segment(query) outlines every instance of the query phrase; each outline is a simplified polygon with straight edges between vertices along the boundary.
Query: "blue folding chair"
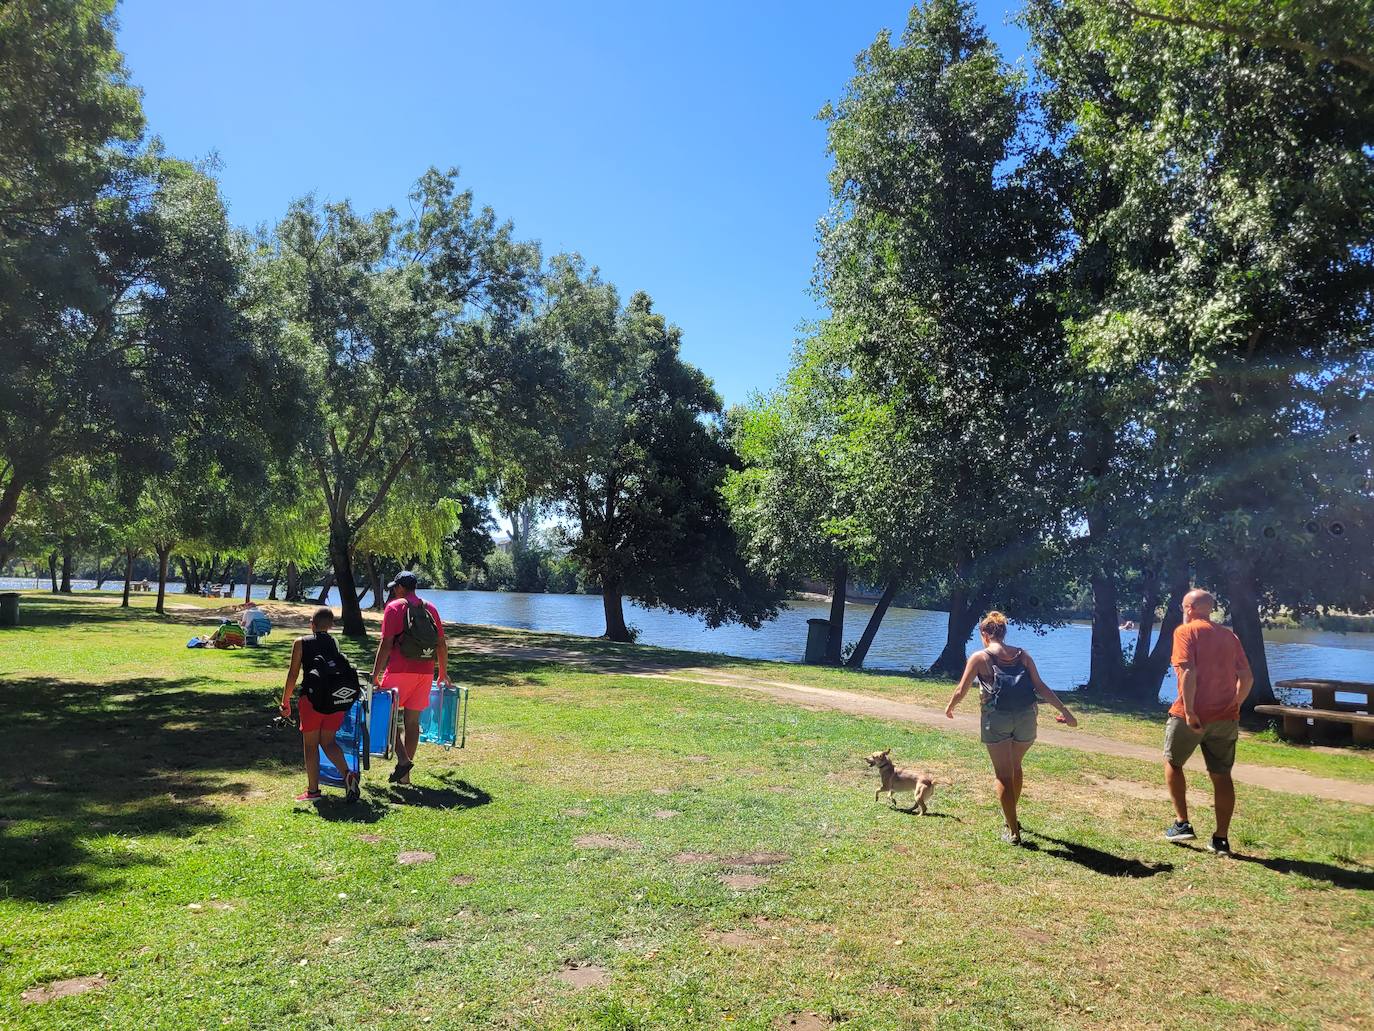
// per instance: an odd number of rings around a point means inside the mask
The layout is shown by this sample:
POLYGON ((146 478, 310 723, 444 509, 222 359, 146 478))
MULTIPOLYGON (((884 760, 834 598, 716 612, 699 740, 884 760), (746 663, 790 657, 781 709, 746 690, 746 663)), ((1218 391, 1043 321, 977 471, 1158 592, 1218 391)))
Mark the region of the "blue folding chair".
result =
MULTIPOLYGON (((358 773, 370 769, 370 757, 387 758, 391 757, 395 731, 397 691, 374 691, 369 687, 348 711, 336 738, 342 749, 350 772, 358 773)), ((320 781, 336 786, 343 786, 343 772, 338 769, 320 748, 320 781)))
POLYGON ((250 647, 256 647, 260 645, 260 639, 269 635, 272 629, 271 619, 263 615, 253 619, 246 633, 246 645, 250 647))
POLYGON ((420 742, 440 745, 446 748, 465 747, 466 729, 469 688, 463 685, 448 685, 441 688, 436 680, 431 687, 429 703, 421 713, 420 732, 420 742))

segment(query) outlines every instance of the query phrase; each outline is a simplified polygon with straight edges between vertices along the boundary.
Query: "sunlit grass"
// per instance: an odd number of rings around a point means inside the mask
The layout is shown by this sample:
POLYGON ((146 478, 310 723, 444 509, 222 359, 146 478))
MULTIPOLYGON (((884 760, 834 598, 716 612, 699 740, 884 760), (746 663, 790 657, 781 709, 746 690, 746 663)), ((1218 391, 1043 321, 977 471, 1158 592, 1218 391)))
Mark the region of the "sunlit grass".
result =
MULTIPOLYGON (((1029 754, 1025 821, 1033 848, 1015 851, 999 843, 983 748, 970 737, 776 704, 714 687, 455 654, 453 673, 474 688, 469 748, 423 751, 413 791, 390 791, 375 768, 357 807, 333 796, 317 810, 290 802, 302 785, 296 736, 268 725, 291 635, 278 632, 261 651, 207 652, 183 647, 194 626, 99 602, 25 597, 26 629, 0 632, 0 709, 20 741, 0 758, 0 1025, 22 1027, 438 1027, 767 1028, 791 1013, 816 1012, 849 1028, 1099 1026, 1348 1026, 1371 1020, 1369 935, 1374 921, 1374 816, 1369 809, 1244 789, 1232 841, 1248 858, 1227 861, 1159 840, 1168 812, 1153 766, 1040 746, 1029 754), (884 745, 940 777, 932 818, 911 817, 875 803, 861 755, 884 745), (102 973, 104 984, 83 996, 25 1006, 20 992, 58 979, 102 973), (570 986, 558 972, 567 965, 596 966, 589 987, 570 986), (745 873, 764 880, 737 892, 719 878, 745 873), (403 851, 433 852, 431 863, 398 865, 403 851)), ((850 683, 845 673, 788 669, 821 682, 850 683)))

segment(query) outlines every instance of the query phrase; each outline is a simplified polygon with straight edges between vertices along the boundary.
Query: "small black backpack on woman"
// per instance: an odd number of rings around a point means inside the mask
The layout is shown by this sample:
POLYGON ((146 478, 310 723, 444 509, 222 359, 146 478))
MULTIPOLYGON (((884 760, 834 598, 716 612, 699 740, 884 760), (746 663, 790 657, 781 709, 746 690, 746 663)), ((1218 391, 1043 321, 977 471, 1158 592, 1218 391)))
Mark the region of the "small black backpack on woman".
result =
POLYGON ((999 710, 1019 710, 1035 704, 1037 698, 1030 674, 1021 660, 1022 650, 1018 649, 1016 660, 1009 666, 1000 666, 989 649, 984 652, 992 672, 992 683, 980 683, 984 704, 999 710))

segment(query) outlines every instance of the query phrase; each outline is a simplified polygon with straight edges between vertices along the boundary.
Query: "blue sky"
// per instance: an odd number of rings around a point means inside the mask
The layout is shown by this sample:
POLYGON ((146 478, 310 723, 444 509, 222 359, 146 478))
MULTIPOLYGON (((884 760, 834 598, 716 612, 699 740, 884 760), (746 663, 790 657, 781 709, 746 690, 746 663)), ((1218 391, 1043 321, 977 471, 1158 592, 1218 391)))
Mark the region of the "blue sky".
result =
MULTIPOLYGON (((548 252, 577 249, 623 291, 643 289, 684 333, 684 355, 713 378, 727 403, 744 402, 753 390, 770 388, 785 370, 799 326, 818 312, 808 289, 815 256, 815 226, 828 201, 823 127, 813 116, 853 74, 853 58, 884 26, 900 32, 910 4, 862 0, 784 3, 482 3, 430 0, 361 3, 348 0, 245 0, 213 6, 176 0, 123 0, 119 41, 144 99, 150 127, 178 157, 219 156, 231 218, 244 226, 276 221, 292 198, 311 191, 328 200, 348 198, 363 209, 403 204, 410 184, 429 165, 461 167, 464 185, 548 252)), ((982 0, 979 13, 1011 60, 1025 52, 1024 34, 1007 23, 1014 4, 982 0)))

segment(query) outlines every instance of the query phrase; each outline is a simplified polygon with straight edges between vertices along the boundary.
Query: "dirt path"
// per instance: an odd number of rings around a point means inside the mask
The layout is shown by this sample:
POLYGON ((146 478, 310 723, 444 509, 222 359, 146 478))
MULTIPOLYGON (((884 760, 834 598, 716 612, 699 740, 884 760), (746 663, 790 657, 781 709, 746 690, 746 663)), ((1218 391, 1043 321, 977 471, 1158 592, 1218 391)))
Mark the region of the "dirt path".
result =
MULTIPOLYGON (((587 668, 643 677, 712 685, 761 694, 791 704, 925 726, 977 736, 979 729, 978 717, 968 712, 958 713, 950 721, 941 710, 917 704, 846 691, 754 677, 705 668, 684 668, 655 663, 645 657, 619 658, 591 656, 577 650, 470 639, 457 646, 494 656, 537 661, 555 661, 587 668)), ((1288 768, 1237 763, 1232 772, 1236 782, 1274 791, 1374 806, 1374 785, 1327 778, 1288 768)), ((1163 760, 1161 748, 1115 740, 1080 730, 1041 725, 1037 740, 1042 743, 1080 751, 1143 761, 1156 770, 1163 760)), ((1206 778, 1199 773, 1189 788, 1206 791, 1206 778)), ((1163 797, 1162 771, 1159 776, 1159 793, 1163 797)))

